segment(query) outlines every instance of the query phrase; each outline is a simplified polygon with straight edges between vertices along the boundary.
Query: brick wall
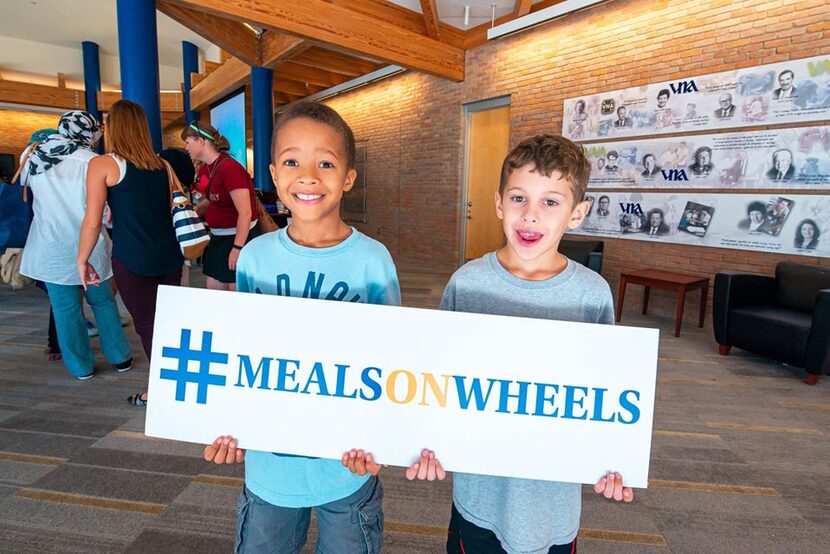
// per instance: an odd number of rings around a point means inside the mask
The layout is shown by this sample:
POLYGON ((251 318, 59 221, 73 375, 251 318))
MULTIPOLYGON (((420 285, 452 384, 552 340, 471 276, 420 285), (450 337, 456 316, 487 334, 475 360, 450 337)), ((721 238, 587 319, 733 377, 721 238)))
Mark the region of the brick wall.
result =
MULTIPOLYGON (((399 265, 452 270, 459 260, 464 128, 462 104, 511 94, 511 145, 532 134, 561 131, 563 102, 566 98, 679 78, 830 53, 830 0, 727 1, 616 0, 514 36, 489 43, 466 52, 466 79, 462 84, 410 72, 329 100, 354 128, 357 139, 368 147, 368 222, 362 229, 387 244, 399 265)), ((830 266, 829 259, 824 259, 603 238, 606 242, 603 273, 616 293, 620 272, 656 264, 671 270, 711 276, 719 270, 732 269, 772 274, 776 263, 787 259, 830 266)), ((673 313, 673 298, 656 290, 651 302, 656 312, 673 313)), ((626 294, 631 305, 641 299, 641 287, 634 287, 626 294)), ((692 293, 686 314, 691 322, 696 314, 692 303, 698 293, 692 293)))
POLYGON ((56 127, 60 118, 60 114, 48 114, 36 112, 9 110, 0 110, 0 153, 13 153, 17 159, 27 145, 33 132, 43 128, 52 128, 56 127))

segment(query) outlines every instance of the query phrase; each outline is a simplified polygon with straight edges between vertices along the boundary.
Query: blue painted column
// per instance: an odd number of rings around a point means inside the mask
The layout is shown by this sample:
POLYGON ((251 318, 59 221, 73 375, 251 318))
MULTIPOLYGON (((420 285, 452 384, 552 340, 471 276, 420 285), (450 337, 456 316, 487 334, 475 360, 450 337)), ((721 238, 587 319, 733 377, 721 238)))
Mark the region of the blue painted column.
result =
POLYGON ((87 41, 82 42, 85 95, 86 111, 94 115, 101 122, 101 114, 98 109, 97 93, 101 90, 100 65, 99 58, 99 45, 93 42, 87 41))
POLYGON ((118 39, 119 43, 122 98, 138 103, 143 107, 147 116, 153 147, 159 153, 162 148, 159 67, 155 0, 117 0, 118 39))
POLYGON ((191 89, 191 73, 199 73, 199 67, 198 47, 193 43, 186 41, 182 41, 183 63, 183 103, 186 125, 190 124, 195 120, 199 120, 199 113, 191 110, 191 99, 190 95, 191 89))
POLYGON ((266 191, 275 191, 268 166, 271 162, 271 136, 273 128, 274 116, 273 87, 273 70, 260 67, 252 67, 252 112, 253 134, 254 174, 254 184, 256 188, 266 191))

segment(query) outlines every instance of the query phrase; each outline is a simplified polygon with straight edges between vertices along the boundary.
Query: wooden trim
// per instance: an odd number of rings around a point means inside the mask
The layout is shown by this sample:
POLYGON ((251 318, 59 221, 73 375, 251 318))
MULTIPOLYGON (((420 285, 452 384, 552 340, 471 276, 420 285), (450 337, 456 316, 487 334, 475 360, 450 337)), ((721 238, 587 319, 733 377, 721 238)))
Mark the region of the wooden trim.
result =
MULTIPOLYGON (((183 112, 183 100, 182 93, 178 92, 162 92, 160 95, 160 106, 162 112, 183 112)), ((112 105, 123 97, 120 92, 104 91, 98 91, 98 109, 102 112, 107 112, 112 105)))
POLYGON ((292 61, 281 63, 275 70, 275 80, 284 79, 303 83, 307 83, 328 88, 343 83, 352 77, 296 63, 292 61))
POLYGON ((251 23, 327 44, 403 66, 457 81, 464 80, 464 50, 377 19, 367 20, 366 16, 344 7, 330 4, 323 0, 281 0, 277 3, 264 0, 172 0, 175 4, 217 15, 251 23))
POLYGON ((255 33, 238 21, 222 18, 183 6, 173 4, 164 0, 157 0, 156 9, 196 33, 217 45, 223 50, 244 61, 250 65, 256 65, 257 59, 258 38, 255 33))

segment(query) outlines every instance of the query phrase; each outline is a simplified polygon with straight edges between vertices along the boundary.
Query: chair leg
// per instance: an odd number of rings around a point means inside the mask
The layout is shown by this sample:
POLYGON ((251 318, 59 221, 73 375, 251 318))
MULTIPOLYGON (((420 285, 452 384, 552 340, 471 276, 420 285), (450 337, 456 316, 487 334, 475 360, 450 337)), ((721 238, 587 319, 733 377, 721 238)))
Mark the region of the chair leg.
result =
POLYGON ((719 344, 719 354, 723 356, 727 356, 730 352, 732 347, 731 345, 727 345, 719 344))
POLYGON ((821 375, 812 373, 808 373, 806 374, 805 383, 808 385, 815 385, 819 382, 821 375))

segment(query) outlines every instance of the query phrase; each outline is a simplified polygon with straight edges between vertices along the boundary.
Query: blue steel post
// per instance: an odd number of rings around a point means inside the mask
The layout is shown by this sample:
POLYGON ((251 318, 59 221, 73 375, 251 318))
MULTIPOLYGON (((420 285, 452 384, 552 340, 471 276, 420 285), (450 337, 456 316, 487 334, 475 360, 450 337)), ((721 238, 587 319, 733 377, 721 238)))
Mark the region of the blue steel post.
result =
POLYGON ((122 98, 138 103, 142 106, 147 116, 153 147, 158 153, 162 147, 159 69, 156 12, 155 0, 117 0, 118 39, 119 45, 122 94, 122 98))
POLYGON ((199 119, 199 113, 191 110, 191 99, 190 95, 191 87, 191 73, 199 73, 199 68, 198 47, 193 43, 186 41, 182 41, 183 61, 183 103, 185 116, 187 126, 195 120, 199 119))
POLYGON ((254 174, 254 183, 256 188, 266 191, 275 191, 268 166, 271 162, 271 136, 273 128, 274 116, 273 89, 273 70, 260 67, 252 67, 252 110, 253 132, 254 174))
POLYGON ((82 46, 86 107, 86 111, 94 115, 100 121, 101 115, 98 109, 97 93, 101 90, 100 65, 99 58, 99 48, 98 44, 88 41, 83 41, 82 46))

